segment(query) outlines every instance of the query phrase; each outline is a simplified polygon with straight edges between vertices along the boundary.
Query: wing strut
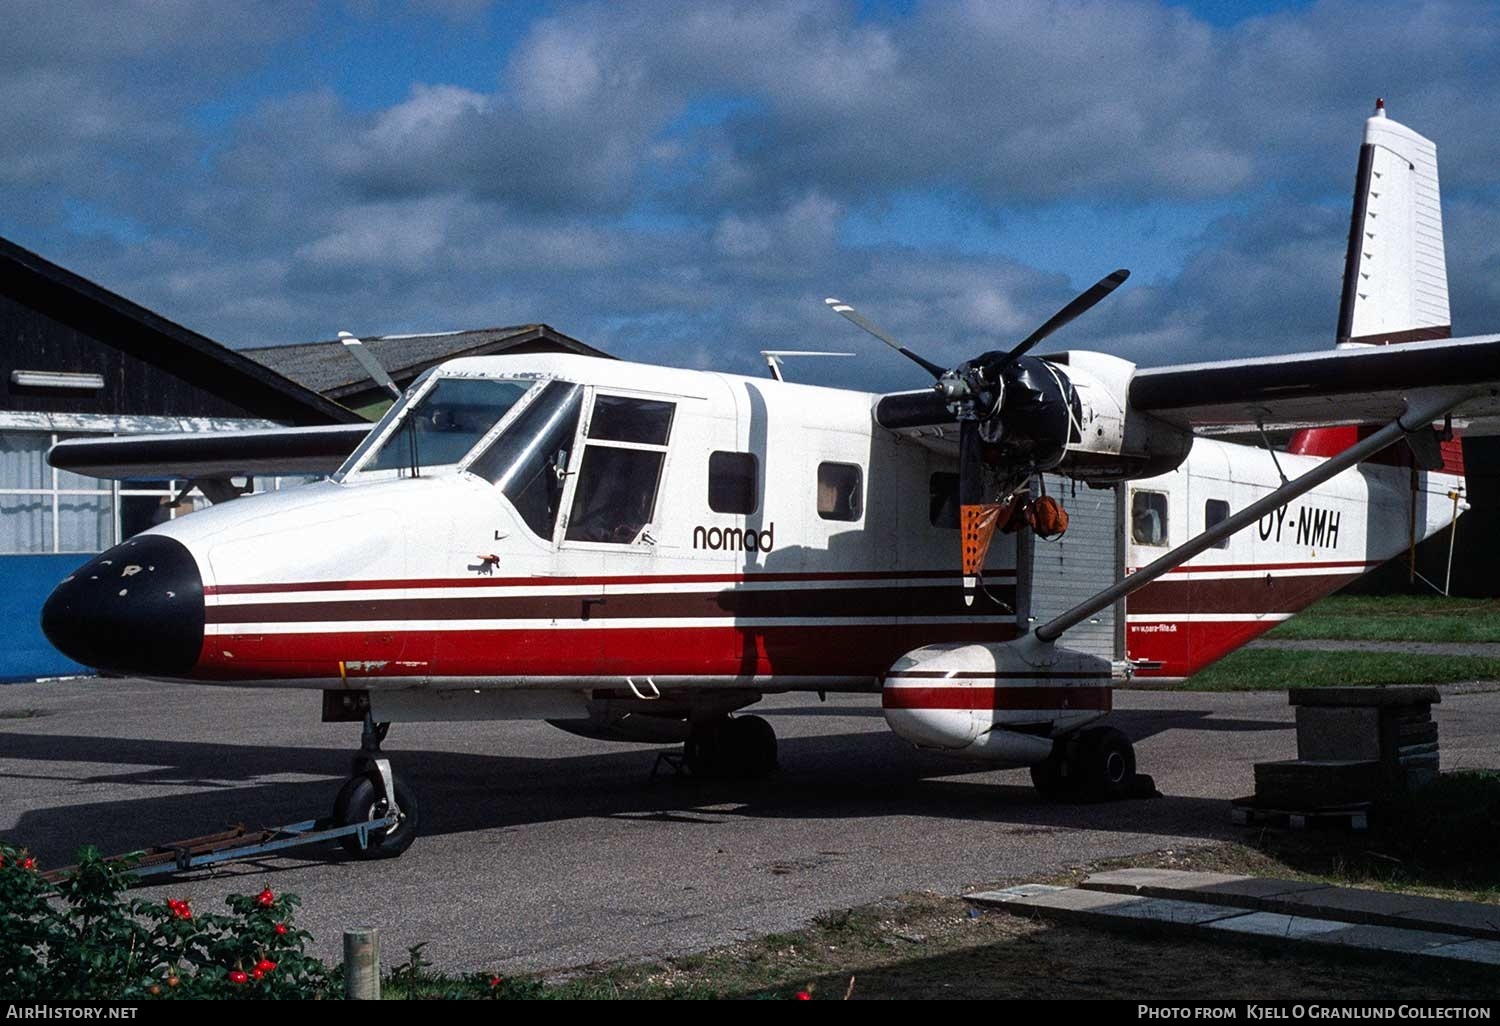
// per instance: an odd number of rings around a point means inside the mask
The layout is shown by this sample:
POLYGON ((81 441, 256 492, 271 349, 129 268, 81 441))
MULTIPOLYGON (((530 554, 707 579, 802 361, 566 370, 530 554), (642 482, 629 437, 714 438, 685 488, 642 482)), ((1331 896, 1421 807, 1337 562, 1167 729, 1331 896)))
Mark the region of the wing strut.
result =
POLYGON ((1405 413, 1350 448, 1276 489, 1219 524, 1205 531, 1115 584, 1037 628, 1033 633, 1034 639, 1046 643, 1054 642, 1068 630, 1257 520, 1264 515, 1371 456, 1405 436, 1428 428, 1455 407, 1476 394, 1471 390, 1448 390, 1411 404, 1405 413))

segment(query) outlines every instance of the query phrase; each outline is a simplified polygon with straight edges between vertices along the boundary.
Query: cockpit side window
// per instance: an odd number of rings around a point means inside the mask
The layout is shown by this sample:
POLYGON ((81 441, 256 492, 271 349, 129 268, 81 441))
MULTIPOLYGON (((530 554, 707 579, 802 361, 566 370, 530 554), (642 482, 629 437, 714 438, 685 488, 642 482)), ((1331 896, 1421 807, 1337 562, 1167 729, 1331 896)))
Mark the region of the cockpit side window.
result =
POLYGON ((675 409, 674 403, 619 396, 598 395, 595 402, 565 535, 569 541, 633 544, 652 520, 675 409))
POLYGON ((498 485, 531 531, 543 539, 551 540, 558 513, 582 404, 583 386, 557 381, 548 382, 534 399, 489 447, 470 462, 467 470, 498 485))
POLYGON ((505 415, 530 389, 534 383, 501 379, 441 377, 402 413, 400 425, 359 468, 361 472, 388 470, 411 471, 457 464, 505 415))

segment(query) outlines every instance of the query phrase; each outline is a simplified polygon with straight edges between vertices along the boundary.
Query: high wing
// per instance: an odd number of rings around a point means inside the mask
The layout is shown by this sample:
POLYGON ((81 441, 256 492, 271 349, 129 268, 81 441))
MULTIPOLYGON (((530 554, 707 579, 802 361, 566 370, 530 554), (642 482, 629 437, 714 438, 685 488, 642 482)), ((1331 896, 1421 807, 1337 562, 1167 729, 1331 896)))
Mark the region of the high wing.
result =
POLYGON ((110 479, 174 478, 186 479, 225 478, 247 475, 315 475, 333 473, 368 434, 372 424, 356 424, 227 432, 149 435, 103 439, 75 439, 60 441, 47 456, 53 467, 89 476, 110 479))
POLYGON ((1239 432, 1261 426, 1268 430, 1331 425, 1388 423, 1406 412, 1415 394, 1437 390, 1473 390, 1450 414, 1471 434, 1490 434, 1500 427, 1500 335, 1487 335, 1378 346, 1355 346, 1314 353, 1180 365, 1137 370, 1128 388, 1129 407, 1199 434, 1239 432))

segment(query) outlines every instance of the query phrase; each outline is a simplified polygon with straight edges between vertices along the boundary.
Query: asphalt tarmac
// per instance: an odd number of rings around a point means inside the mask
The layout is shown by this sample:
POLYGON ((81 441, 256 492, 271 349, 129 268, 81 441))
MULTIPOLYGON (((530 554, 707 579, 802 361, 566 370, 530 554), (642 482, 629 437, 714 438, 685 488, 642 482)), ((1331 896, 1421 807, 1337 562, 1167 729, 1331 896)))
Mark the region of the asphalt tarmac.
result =
MULTIPOLYGON (((754 784, 649 778, 659 748, 588 741, 533 722, 395 724, 384 748, 421 798, 422 836, 398 861, 352 862, 332 851, 309 850, 148 887, 142 896, 189 897, 200 910, 221 909, 224 895, 271 889, 298 894, 318 952, 337 961, 344 927, 377 925, 388 965, 415 943, 441 969, 556 969, 599 961, 650 959, 797 927, 818 914, 917 889, 953 894, 1111 857, 1237 838, 1226 801, 1253 791, 1252 763, 1295 756, 1293 717, 1284 692, 1217 695, 1119 690, 1110 721, 1136 740, 1140 770, 1153 774, 1164 798, 1075 808, 1044 803, 1031 788, 1026 771, 986 771, 912 749, 886 729, 876 697, 795 695, 770 698, 758 707, 781 736, 781 772, 754 784)), ((358 725, 319 723, 319 694, 170 685, 131 680, 73 680, 0 686, 0 840, 29 846, 45 865, 65 864, 82 843, 117 852, 216 831, 239 821, 254 827, 326 815, 358 742, 358 725)), ((1444 769, 1500 766, 1500 687, 1447 688, 1438 707, 1444 769)))

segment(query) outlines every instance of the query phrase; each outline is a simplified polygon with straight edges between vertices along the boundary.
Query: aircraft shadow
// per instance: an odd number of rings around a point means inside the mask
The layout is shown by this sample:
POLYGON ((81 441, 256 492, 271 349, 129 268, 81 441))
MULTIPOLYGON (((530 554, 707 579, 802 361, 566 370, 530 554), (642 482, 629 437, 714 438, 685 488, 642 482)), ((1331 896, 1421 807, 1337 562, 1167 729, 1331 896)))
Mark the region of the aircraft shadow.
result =
MULTIPOLYGON (((1000 783, 988 770, 913 749, 891 733, 859 732, 782 740, 780 773, 761 781, 721 781, 649 776, 661 747, 561 757, 517 757, 403 749, 387 744, 393 763, 422 798, 424 836, 449 835, 585 817, 647 819, 691 828, 734 819, 826 819, 909 816, 990 823, 1007 832, 1089 829, 1218 839, 1231 834, 1224 801, 1178 797, 1085 806, 1047 804, 1015 773, 1000 783)), ((0 759, 38 763, 38 771, 0 774, 13 780, 59 777, 46 763, 94 763, 120 768, 72 780, 68 792, 84 791, 93 800, 79 801, 71 794, 39 798, 0 839, 30 847, 47 865, 66 863, 83 843, 119 853, 223 830, 236 822, 253 828, 324 816, 348 767, 348 751, 33 734, 0 736, 0 759), (163 795, 152 791, 182 785, 216 788, 210 792, 163 795), (260 781, 263 776, 314 776, 328 779, 260 781)), ((295 863, 340 859, 332 850, 304 849, 289 856, 295 863)))

